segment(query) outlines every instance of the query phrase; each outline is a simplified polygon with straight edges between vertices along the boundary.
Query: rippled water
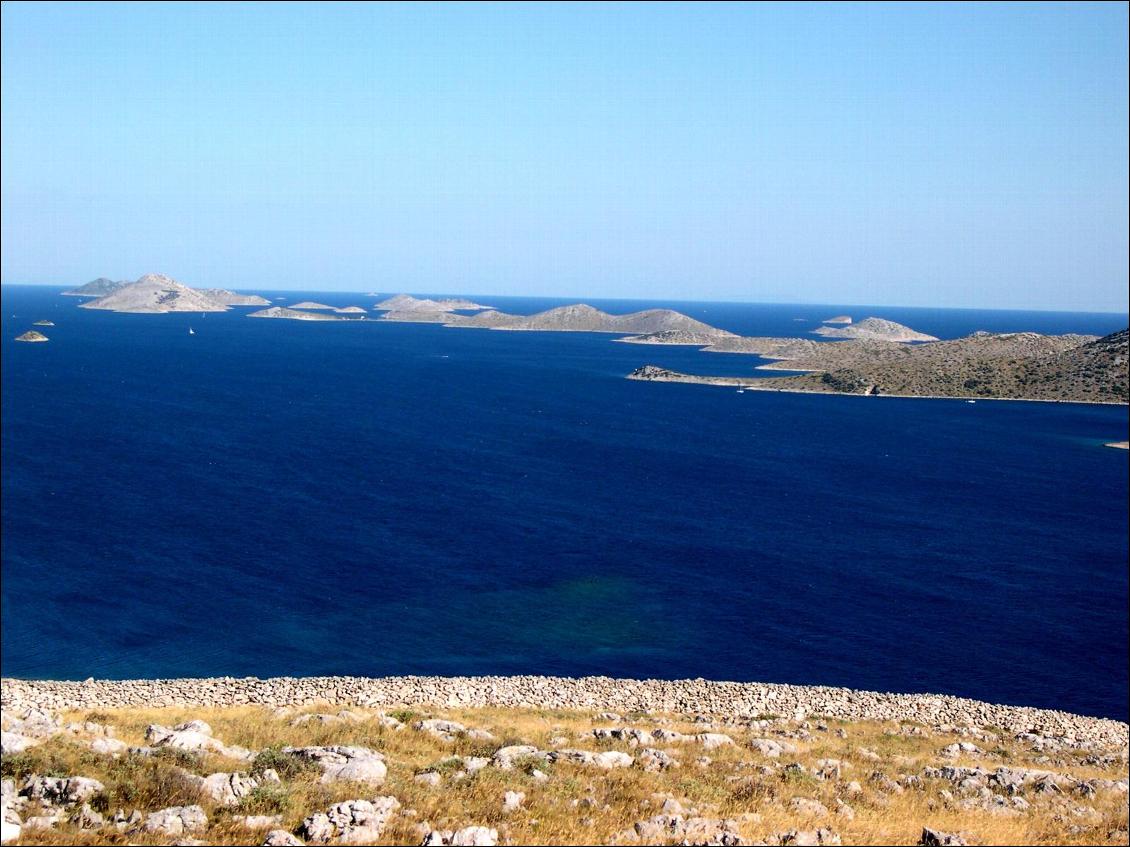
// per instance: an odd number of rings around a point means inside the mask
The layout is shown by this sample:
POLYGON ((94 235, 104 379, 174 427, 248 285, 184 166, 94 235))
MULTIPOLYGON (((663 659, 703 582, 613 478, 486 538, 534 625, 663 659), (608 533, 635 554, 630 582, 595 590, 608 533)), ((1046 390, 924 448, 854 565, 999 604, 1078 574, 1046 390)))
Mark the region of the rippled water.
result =
MULTIPOLYGON (((556 673, 778 681, 906 691, 932 691, 1127 718, 1127 455, 1100 445, 1128 437, 1126 407, 784 395, 622 379, 644 362, 700 373, 749 373, 757 358, 613 343, 608 335, 472 331, 425 325, 247 320, 242 313, 141 316, 86 311, 54 289, 3 288, 2 469, 2 662, 5 675, 72 678, 194 675, 556 673), (17 345, 11 339, 38 318, 55 320, 48 345, 17 345)), ((712 304, 598 303, 612 312, 667 304, 739 333, 802 335, 831 314, 880 315, 947 338, 979 329, 1106 333, 1126 326, 1126 316, 712 304)), ((287 298, 369 306, 373 297, 288 292, 287 298)), ((507 311, 529 312, 562 302, 489 298, 507 311)))

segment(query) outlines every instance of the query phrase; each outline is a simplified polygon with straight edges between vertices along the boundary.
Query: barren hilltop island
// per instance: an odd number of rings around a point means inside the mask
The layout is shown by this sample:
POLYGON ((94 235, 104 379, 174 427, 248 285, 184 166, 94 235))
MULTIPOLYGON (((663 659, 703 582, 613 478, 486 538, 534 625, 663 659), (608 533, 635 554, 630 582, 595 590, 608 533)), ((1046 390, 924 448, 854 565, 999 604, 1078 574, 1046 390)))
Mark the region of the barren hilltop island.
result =
MULTIPOLYGON (((744 337, 669 309, 650 309, 616 316, 583 303, 557 307, 532 315, 513 315, 464 298, 420 298, 400 293, 373 304, 377 322, 434 323, 449 327, 507 331, 596 332, 620 335, 614 340, 637 345, 693 345, 707 352, 751 354, 769 360, 755 370, 793 372, 791 376, 706 376, 686 374, 651 364, 636 368, 627 377, 635 380, 705 384, 751 390, 943 398, 1034 400, 1123 404, 1128 400, 1127 330, 1105 336, 978 332, 964 338, 943 340, 886 319, 871 316, 855 322, 849 314, 830 317, 809 334, 821 337, 744 337)), ((337 307, 307 300, 290 307, 272 306, 265 298, 218 289, 192 289, 166 276, 151 273, 130 284, 101 278, 64 294, 94 298, 81 307, 125 312, 224 311, 233 306, 265 306, 248 317, 311 321, 369 321, 365 308, 358 306, 337 307)))

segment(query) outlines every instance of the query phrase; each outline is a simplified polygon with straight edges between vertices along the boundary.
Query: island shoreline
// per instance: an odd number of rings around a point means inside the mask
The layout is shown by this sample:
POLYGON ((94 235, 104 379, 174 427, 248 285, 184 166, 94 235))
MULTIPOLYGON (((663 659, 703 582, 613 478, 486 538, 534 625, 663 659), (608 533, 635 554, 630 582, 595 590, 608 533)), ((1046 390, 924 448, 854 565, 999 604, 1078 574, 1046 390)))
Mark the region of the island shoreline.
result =
MULTIPOLYGON (((984 402, 996 401, 1011 402, 1113 406, 1127 407, 1130 403, 1115 401, 1081 400, 954 395, 926 395, 887 393, 866 394, 857 392, 823 391, 795 388, 785 388, 755 385, 758 379, 772 379, 773 377, 702 376, 683 374, 683 379, 659 377, 639 377, 629 374, 624 377, 632 381, 672 383, 738 388, 748 391, 826 396, 912 399, 919 400, 950 400, 984 402)), ((776 370, 762 365, 759 370, 776 370)), ((819 373, 819 371, 796 371, 800 373, 819 373)))

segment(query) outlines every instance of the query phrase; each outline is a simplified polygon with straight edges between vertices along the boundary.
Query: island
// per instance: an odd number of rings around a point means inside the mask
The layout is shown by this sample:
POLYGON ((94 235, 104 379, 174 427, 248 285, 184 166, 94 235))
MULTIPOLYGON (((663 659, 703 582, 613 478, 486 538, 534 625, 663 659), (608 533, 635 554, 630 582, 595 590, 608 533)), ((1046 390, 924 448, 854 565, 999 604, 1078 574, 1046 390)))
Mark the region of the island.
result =
POLYGON ((852 325, 850 319, 838 322, 846 325, 836 326, 823 326, 812 331, 813 333, 824 337, 884 341, 900 343, 934 341, 939 340, 934 336, 925 334, 895 322, 875 317, 869 317, 852 325))
POLYGON ((233 306, 248 306, 269 305, 269 301, 256 295, 244 295, 224 289, 193 289, 165 275, 151 273, 143 276, 135 282, 118 285, 111 291, 88 302, 80 304, 81 308, 129 313, 210 312, 226 311, 233 306))
POLYGON ((335 307, 320 303, 311 301, 303 301, 296 304, 292 304, 292 308, 296 309, 315 310, 331 310, 335 307))
POLYGON ((335 312, 345 314, 363 314, 366 310, 362 307, 353 305, 334 309, 332 310, 335 312))
POLYGON ((399 294, 388 298, 374 305, 373 309, 378 310, 402 313, 409 312, 435 312, 474 311, 491 308, 465 299, 457 298, 449 298, 438 300, 423 298, 417 298, 407 294, 399 294))
POLYGON ((34 321, 33 326, 45 326, 50 327, 55 326, 54 322, 47 320, 34 321))
POLYGON ((132 283, 129 281, 114 281, 104 277, 101 277, 76 288, 61 293, 65 296, 90 297, 94 298, 104 296, 132 283))
POLYGON ((389 311, 380 319, 388 321, 425 322, 441 323, 445 326, 515 331, 582 332, 612 333, 637 336, 636 343, 706 343, 734 335, 669 309, 652 309, 620 315, 613 315, 587 304, 580 303, 550 309, 528 316, 507 314, 487 307, 475 315, 462 315, 421 308, 389 311), (643 341, 642 336, 662 337, 669 340, 643 341), (696 341, 687 340, 693 335, 696 341))
POLYGON ((788 377, 694 376, 651 365, 636 368, 627 378, 638 380, 736 386, 749 390, 915 397, 1005 399, 1126 404, 1128 400, 1127 354, 1128 329, 1100 338, 1082 335, 1051 336, 1034 333, 975 333, 965 338, 914 345, 872 341, 808 342, 802 339, 740 339, 746 346, 773 360, 757 369, 802 372, 788 377))
POLYGON ((226 306, 259 306, 268 305, 269 301, 260 296, 243 294, 224 289, 207 288, 205 289, 195 289, 209 299, 218 304, 226 306))
POLYGON ((286 307, 275 306, 249 313, 248 317, 257 318, 298 320, 309 321, 362 321, 367 319, 363 316, 358 318, 349 318, 337 315, 304 311, 286 307))
POLYGON ((823 320, 822 323, 827 324, 852 324, 852 317, 847 315, 841 315, 828 318, 823 320))
POLYGON ((14 341, 32 343, 46 342, 50 339, 43 334, 33 330, 30 330, 20 335, 15 337, 14 341))

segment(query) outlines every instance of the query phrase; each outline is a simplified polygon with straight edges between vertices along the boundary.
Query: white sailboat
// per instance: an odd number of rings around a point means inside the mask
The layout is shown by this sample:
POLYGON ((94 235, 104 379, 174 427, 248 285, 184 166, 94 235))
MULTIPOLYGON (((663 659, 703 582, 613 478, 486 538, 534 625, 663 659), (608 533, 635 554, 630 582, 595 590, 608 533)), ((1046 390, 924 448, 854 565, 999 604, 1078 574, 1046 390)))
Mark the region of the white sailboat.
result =
POLYGON ((188 333, 189 335, 193 335, 195 334, 193 329, 190 327, 189 326, 188 333))

